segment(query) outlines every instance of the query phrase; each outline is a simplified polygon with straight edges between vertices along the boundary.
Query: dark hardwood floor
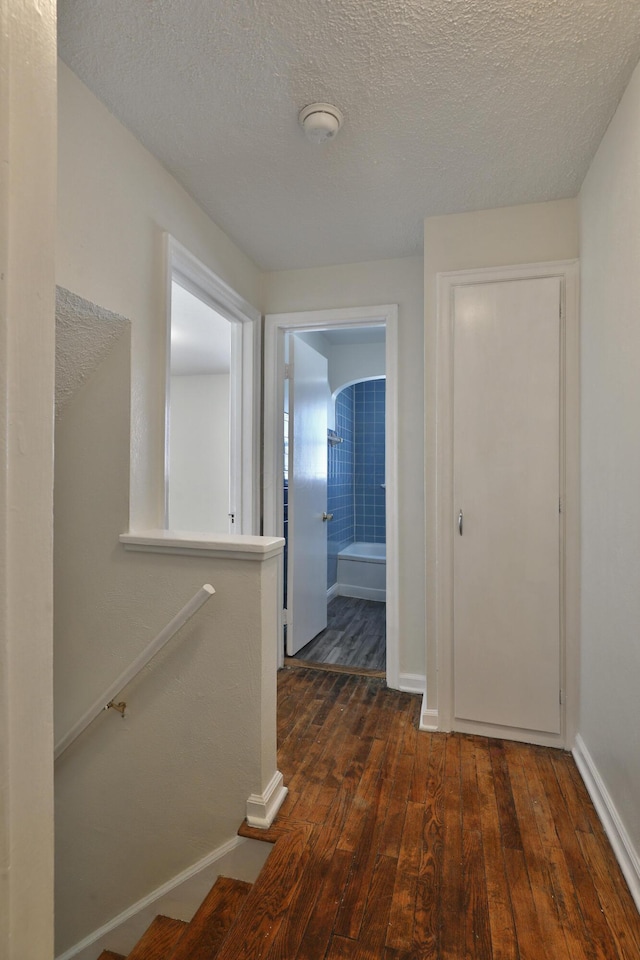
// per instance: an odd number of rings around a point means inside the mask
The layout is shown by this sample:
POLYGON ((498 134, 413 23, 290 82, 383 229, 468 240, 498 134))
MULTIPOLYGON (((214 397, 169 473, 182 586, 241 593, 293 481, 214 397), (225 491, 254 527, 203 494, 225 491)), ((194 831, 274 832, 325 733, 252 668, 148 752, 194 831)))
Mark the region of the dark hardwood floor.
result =
POLYGON ((299 838, 296 865, 287 852, 293 882, 286 907, 277 912, 278 938, 270 927, 256 956, 271 960, 614 960, 640 959, 640 918, 570 753, 545 748, 458 734, 431 734, 417 731, 420 698, 386 689, 383 681, 298 667, 279 671, 279 764, 290 792, 266 839, 292 835, 299 838))
POLYGON ((328 627, 297 653, 295 659, 299 661, 364 669, 370 671, 383 672, 385 668, 386 644, 386 603, 339 596, 330 601, 327 609, 328 627))

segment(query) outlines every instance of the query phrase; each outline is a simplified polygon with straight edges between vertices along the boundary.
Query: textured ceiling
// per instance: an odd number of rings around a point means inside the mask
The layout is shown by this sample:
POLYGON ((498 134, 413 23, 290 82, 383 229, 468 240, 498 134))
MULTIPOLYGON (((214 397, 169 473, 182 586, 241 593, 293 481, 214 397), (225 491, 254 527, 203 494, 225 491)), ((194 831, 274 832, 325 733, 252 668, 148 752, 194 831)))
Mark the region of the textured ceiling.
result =
POLYGON ((59 0, 59 47, 62 58, 127 127, 154 153, 219 225, 265 270, 414 255, 421 251, 423 216, 574 196, 640 54, 640 3, 636 0, 108 0, 59 0), (346 115, 338 139, 318 147, 307 142, 297 123, 298 109, 312 101, 333 101, 346 115))

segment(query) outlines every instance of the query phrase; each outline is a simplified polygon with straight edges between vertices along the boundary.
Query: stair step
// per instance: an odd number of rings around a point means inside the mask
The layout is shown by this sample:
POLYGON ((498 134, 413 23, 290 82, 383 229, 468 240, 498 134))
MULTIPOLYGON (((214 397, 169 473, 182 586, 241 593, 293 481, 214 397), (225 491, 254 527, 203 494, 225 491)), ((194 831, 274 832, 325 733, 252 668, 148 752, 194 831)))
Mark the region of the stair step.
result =
POLYGON ((223 941, 233 922, 240 911, 251 889, 251 884, 242 881, 219 877, 187 927, 174 951, 170 956, 172 960, 214 960, 223 941))
POLYGON ((261 872, 250 890, 243 907, 224 940, 216 956, 216 960, 251 960, 264 957, 273 943, 294 897, 309 854, 309 843, 312 832, 311 826, 307 824, 280 837, 261 872))
POLYGON ((172 956, 172 952, 183 934, 187 926, 186 922, 159 915, 152 922, 146 931, 128 956, 127 960, 167 960, 172 956))

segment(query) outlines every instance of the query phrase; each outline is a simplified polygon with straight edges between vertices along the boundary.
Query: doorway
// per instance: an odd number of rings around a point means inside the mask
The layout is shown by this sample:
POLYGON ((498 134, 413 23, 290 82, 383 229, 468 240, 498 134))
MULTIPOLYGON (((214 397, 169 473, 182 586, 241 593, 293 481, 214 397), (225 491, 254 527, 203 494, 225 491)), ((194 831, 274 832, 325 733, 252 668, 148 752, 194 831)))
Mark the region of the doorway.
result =
POLYGON ((567 706, 575 701, 577 628, 577 488, 578 366, 575 264, 544 264, 442 275, 439 280, 438 377, 438 452, 437 607, 439 675, 438 695, 440 728, 560 746, 570 740, 574 716, 567 706))
MULTIPOLYGON (((304 580, 305 589, 313 588, 317 599, 321 594, 326 614, 328 600, 344 607, 386 602, 386 673, 389 686, 398 687, 397 539, 397 449, 396 444, 397 344, 397 306, 354 308, 267 316, 265 334, 265 496, 264 504, 265 534, 280 535, 288 528, 290 561, 288 572, 289 587, 294 583, 291 574, 291 557, 298 571, 295 526, 296 509, 300 525, 300 506, 292 499, 296 496, 290 486, 288 505, 278 493, 284 488, 285 417, 285 397, 291 392, 293 403, 289 419, 290 425, 295 414, 296 361, 286 370, 289 338, 293 336, 306 349, 317 335, 336 340, 351 338, 363 361, 367 328, 376 328, 378 344, 384 334, 384 370, 377 370, 376 381, 383 376, 386 413, 383 426, 384 468, 380 482, 380 496, 384 499, 386 508, 385 541, 386 558, 381 586, 370 588, 383 592, 375 599, 355 596, 347 597, 337 595, 340 585, 336 579, 338 564, 344 565, 336 546, 344 530, 341 517, 335 517, 336 510, 330 510, 326 489, 303 522, 310 519, 321 546, 309 551, 316 561, 320 550, 320 564, 311 584, 309 577, 304 580), (336 532, 330 552, 328 529, 337 519, 336 532)), ((336 411, 337 390, 326 390, 329 400, 329 418, 326 422, 322 442, 326 477, 331 459, 331 451, 345 445, 338 428, 343 426, 336 411)), ((283 632, 300 637, 295 624, 300 622, 300 608, 288 589, 287 606, 282 615, 283 632)), ((349 378, 343 371, 336 373, 333 383, 343 377, 340 388, 364 381, 356 369, 349 378)), ((358 610, 350 616, 347 610, 342 609, 336 613, 344 625, 359 619, 358 610)), ((290 461, 295 457, 296 432, 293 424, 289 446, 290 461)), ((326 628, 326 624, 305 640, 312 641, 326 628)), ((307 603, 302 600, 302 617, 306 615, 307 603)), ((284 645, 280 654, 280 662, 284 663, 284 645)), ((373 338, 368 350, 375 350, 373 338)))
MULTIPOLYGON (((326 598, 318 591, 323 623, 311 629, 295 615, 296 637, 287 632, 287 652, 299 661, 343 667, 384 677, 386 666, 386 532, 384 327, 369 327, 357 331, 338 329, 322 333, 331 374, 328 421, 325 444, 326 472, 322 472, 323 487, 317 513, 323 512, 325 526, 315 525, 319 541, 316 551, 319 564, 318 579, 326 578, 326 598), (352 378, 356 368, 367 369, 371 376, 341 385, 344 377, 352 378), (362 354, 365 346, 371 348, 365 365, 362 354)), ((299 538, 308 534, 305 521, 315 513, 311 507, 302 514, 296 508, 302 495, 299 482, 304 479, 310 459, 304 442, 302 456, 299 452, 295 434, 288 444, 294 455, 285 496, 293 508, 293 522, 284 522, 293 532, 291 556, 295 564, 287 564, 290 580, 302 577, 303 585, 286 591, 297 599, 304 595, 304 618, 314 608, 304 587, 310 580, 307 569, 309 553, 300 547, 299 538)), ((309 430, 309 421, 295 415, 289 418, 289 429, 309 430)), ((295 372, 289 382, 295 385, 300 379, 295 372)), ((290 334, 294 341, 305 335, 290 334)), ((317 445, 321 457, 323 444, 317 445)))

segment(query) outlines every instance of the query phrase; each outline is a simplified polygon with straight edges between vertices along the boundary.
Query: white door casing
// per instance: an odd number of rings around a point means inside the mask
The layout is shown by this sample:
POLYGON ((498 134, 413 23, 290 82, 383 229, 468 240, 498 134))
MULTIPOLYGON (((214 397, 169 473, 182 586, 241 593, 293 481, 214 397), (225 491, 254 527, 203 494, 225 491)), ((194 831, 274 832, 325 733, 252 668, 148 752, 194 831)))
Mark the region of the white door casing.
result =
POLYGON ((453 611, 454 629, 454 719, 476 721, 558 734, 560 730, 559 542, 559 397, 560 281, 557 277, 457 286, 453 295, 453 344, 454 524, 453 611))
POLYGON ((327 359, 295 335, 290 335, 289 351, 289 524, 287 604, 287 655, 293 656, 327 626, 327 524, 323 519, 327 506, 327 404, 329 393, 327 359))
POLYGON ((447 273, 438 276, 437 490, 436 569, 435 591, 438 668, 438 727, 561 746, 572 746, 577 718, 579 591, 579 346, 576 261, 447 273), (533 382, 533 345, 517 345, 518 325, 494 339, 493 348, 465 338, 462 324, 456 327, 456 310, 479 311, 490 287, 499 292, 482 309, 514 309, 508 302, 521 291, 534 296, 533 312, 550 314, 537 349, 546 357, 546 384, 533 382), (519 419, 522 434, 540 417, 551 431, 545 442, 544 483, 540 449, 532 454, 535 467, 521 463, 522 447, 508 468, 504 448, 520 444, 517 431, 507 436, 519 419), (515 615, 511 605, 527 620, 528 641, 522 635, 503 647, 488 637, 485 619, 493 607, 499 625, 515 615), (556 488, 543 520, 516 500, 519 495, 540 488, 556 488), (520 573, 520 587, 503 603, 495 604, 497 586, 516 571, 520 573), (494 472, 463 478, 473 456, 489 462, 494 472), (484 397, 486 408, 499 427, 493 438, 481 436, 484 397), (516 385, 516 400, 506 411, 499 406, 500 380, 503 388, 516 385), (542 632, 546 639, 545 656, 536 660, 535 639, 542 632), (465 412, 463 379, 480 378, 470 392, 465 412), (538 387, 544 393, 542 405, 534 411, 531 399, 538 387), (519 537, 533 537, 531 548, 524 552, 518 550, 519 537), (506 353, 513 363, 496 366, 495 357, 506 353), (492 552, 507 536, 507 554, 492 552), (465 610, 461 592, 464 585, 472 610, 465 610), (546 550, 550 571, 535 552, 546 550), (464 513, 462 538, 457 525, 460 508, 464 513), (482 396, 483 404, 473 405, 473 393, 482 396), (494 518, 486 516, 492 497, 494 518), (485 636, 480 656, 477 637, 485 636), (481 294, 474 307, 474 291, 481 294))
MULTIPOLYGON (((399 585, 398 562, 398 457, 397 444, 398 422, 397 412, 398 380, 397 340, 398 336, 398 309, 396 304, 378 306, 328 309, 266 315, 265 322, 264 414, 264 534, 281 536, 283 528, 282 476, 284 439, 283 433, 284 385, 284 340, 286 332, 322 330, 333 327, 353 327, 385 324, 386 422, 385 433, 386 461, 386 556, 387 685, 396 690, 399 686, 399 620, 398 599, 399 585)), ((280 651, 280 664, 284 653, 280 651)))

